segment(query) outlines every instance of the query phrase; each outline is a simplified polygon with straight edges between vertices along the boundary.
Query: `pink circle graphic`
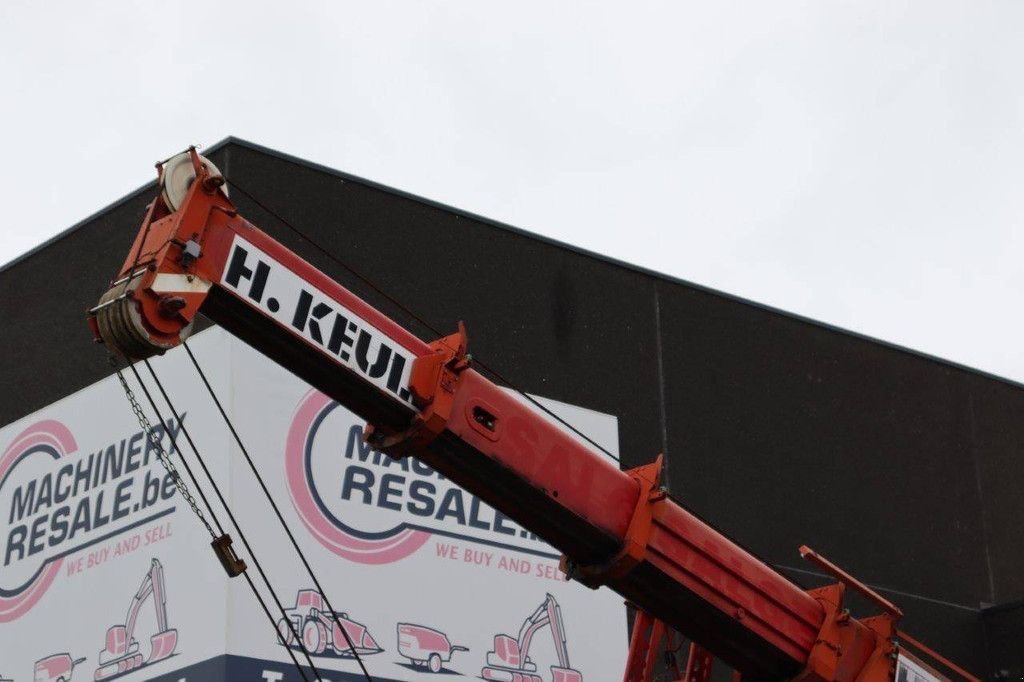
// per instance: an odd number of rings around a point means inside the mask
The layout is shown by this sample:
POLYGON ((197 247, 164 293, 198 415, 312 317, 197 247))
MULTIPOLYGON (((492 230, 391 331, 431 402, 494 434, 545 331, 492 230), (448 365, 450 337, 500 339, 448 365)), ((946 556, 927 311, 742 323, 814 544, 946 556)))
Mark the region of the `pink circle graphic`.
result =
MULTIPOLYGON (((69 429, 60 422, 53 420, 43 420, 28 427, 17 436, 0 457, 0 482, 4 481, 10 472, 24 455, 34 448, 46 447, 61 457, 69 455, 77 450, 77 444, 69 429)), ((64 559, 57 559, 46 564, 28 586, 15 596, 11 597, 0 596, 0 622, 9 622, 17 619, 29 611, 39 600, 48 589, 59 572, 64 559)))
POLYGON ((307 475, 306 452, 314 435, 314 426, 324 412, 337 406, 331 398, 313 389, 304 396, 297 409, 290 426, 286 442, 286 477, 291 500, 303 523, 318 541, 331 551, 351 561, 364 564, 384 564, 398 561, 410 555, 424 545, 430 539, 430 533, 398 525, 383 537, 361 538, 339 525, 325 514, 317 503, 307 475))

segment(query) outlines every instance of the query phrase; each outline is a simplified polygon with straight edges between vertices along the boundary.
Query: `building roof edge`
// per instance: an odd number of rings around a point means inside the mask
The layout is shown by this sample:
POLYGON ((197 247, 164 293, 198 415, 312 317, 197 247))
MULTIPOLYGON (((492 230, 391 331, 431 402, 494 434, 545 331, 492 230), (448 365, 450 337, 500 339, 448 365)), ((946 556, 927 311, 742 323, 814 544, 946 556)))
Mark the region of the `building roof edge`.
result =
MULTIPOLYGON (((483 216, 429 199, 283 152, 234 136, 228 136, 203 149, 204 153, 212 153, 230 145, 236 145, 281 160, 337 177, 345 181, 358 183, 381 191, 471 219, 492 227, 531 239, 649 277, 653 280, 685 287, 788 318, 829 331, 845 335, 934 362, 954 369, 997 381, 1019 389, 1024 389, 1023 383, 941 357, 788 311, 627 262, 483 216)), ((99 216, 112 210, 154 187, 155 179, 116 200, 8 262, 0 265, 1 274, 76 231, 99 216)))
POLYGON ((229 142, 278 159, 332 175, 347 181, 356 182, 379 190, 469 218, 489 226, 529 238, 659 280, 672 284, 685 287, 802 322, 829 331, 838 333, 902 352, 955 369, 998 381, 1016 388, 1024 389, 1024 383, 1020 382, 941 357, 785 310, 654 270, 630 263, 465 210, 454 207, 292 155, 238 137, 229 137, 224 142, 229 142))

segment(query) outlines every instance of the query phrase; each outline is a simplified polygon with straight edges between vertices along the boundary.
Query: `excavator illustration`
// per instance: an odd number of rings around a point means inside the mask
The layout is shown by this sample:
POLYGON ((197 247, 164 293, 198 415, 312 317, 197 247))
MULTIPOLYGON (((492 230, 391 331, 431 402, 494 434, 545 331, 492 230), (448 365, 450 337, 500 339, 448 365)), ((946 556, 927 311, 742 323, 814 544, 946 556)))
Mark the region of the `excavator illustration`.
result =
POLYGON ((349 658, 379 653, 383 650, 370 634, 366 626, 351 620, 348 614, 343 612, 333 614, 325 609, 325 600, 318 591, 310 589, 303 589, 298 592, 295 608, 285 610, 288 620, 280 619, 277 626, 279 643, 289 647, 298 648, 294 633, 299 632, 306 650, 315 655, 323 655, 327 652, 341 658, 349 658), (350 647, 339 627, 344 627, 355 648, 350 647))
POLYGON ((551 666, 552 682, 582 682, 582 674, 570 666, 564 628, 560 606, 551 594, 547 594, 543 603, 524 621, 516 638, 506 634, 499 634, 494 636, 494 650, 487 653, 487 666, 482 669, 481 677, 486 680, 493 680, 497 682, 544 682, 543 677, 537 674, 537 666, 531 659, 529 654, 534 635, 545 626, 549 628, 558 660, 558 666, 551 666))
POLYGON ((112 626, 107 630, 104 649, 99 652, 100 667, 95 671, 94 680, 98 681, 114 677, 168 658, 174 653, 177 643, 177 630, 168 628, 163 566, 158 559, 153 558, 148 571, 131 601, 124 624, 112 626), (151 597, 156 613, 158 632, 150 637, 151 647, 149 657, 145 659, 133 634, 142 605, 151 597))
MULTIPOLYGON (((427 343, 246 220, 227 194, 224 176, 192 148, 158 166, 159 187, 127 256, 89 316, 94 335, 113 352, 135 362, 183 345, 200 313, 366 420, 369 445, 397 460, 411 455, 561 551, 563 573, 591 588, 608 587, 637 607, 624 679, 633 682, 652 680, 665 637, 681 635, 691 641, 687 682, 708 682, 712 659, 725 663, 744 679, 813 682, 893 682, 900 654, 910 648, 965 679, 976 679, 897 628, 903 611, 876 591, 805 546, 799 551, 816 572, 830 576, 833 584, 806 590, 698 517, 669 495, 662 482, 663 458, 626 470, 474 369, 465 329, 427 343), (850 614, 845 597, 855 591, 867 614, 850 614)), ((538 680, 526 667, 529 623, 518 639, 498 638, 487 668, 493 679, 538 680)), ((124 665, 136 660, 129 629, 110 631, 107 651, 124 665)), ((154 652, 166 656, 173 646, 172 630, 156 636, 154 652)), ((546 603, 537 618, 560 632, 561 623, 546 603)), ((561 680, 580 679, 562 659, 564 675, 561 680)))

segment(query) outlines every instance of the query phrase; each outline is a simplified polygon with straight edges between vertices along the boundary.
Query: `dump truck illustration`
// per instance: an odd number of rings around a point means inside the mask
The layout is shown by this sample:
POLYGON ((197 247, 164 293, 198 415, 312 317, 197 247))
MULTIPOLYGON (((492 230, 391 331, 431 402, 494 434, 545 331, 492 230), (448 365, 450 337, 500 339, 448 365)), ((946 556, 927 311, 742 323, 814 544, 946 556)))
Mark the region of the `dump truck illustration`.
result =
POLYGON ((294 648, 299 648, 295 638, 295 633, 302 637, 302 643, 310 654, 319 655, 333 655, 345 658, 352 658, 357 654, 363 656, 383 652, 365 626, 350 619, 347 613, 326 611, 323 596, 315 590, 307 589, 298 591, 295 608, 286 610, 287 620, 283 618, 278 621, 278 639, 281 644, 294 648), (354 652, 346 640, 345 632, 354 646, 354 652), (344 626, 344 634, 340 628, 344 626))
POLYGON ((37 661, 34 666, 34 682, 71 682, 73 669, 85 661, 85 657, 74 659, 67 652, 48 656, 37 661))
POLYGON ((453 653, 459 651, 470 651, 467 647, 451 644, 446 634, 434 629, 420 625, 405 623, 399 623, 397 627, 398 649, 400 655, 410 660, 413 665, 426 667, 430 672, 437 673, 441 671, 444 663, 450 662, 453 653))

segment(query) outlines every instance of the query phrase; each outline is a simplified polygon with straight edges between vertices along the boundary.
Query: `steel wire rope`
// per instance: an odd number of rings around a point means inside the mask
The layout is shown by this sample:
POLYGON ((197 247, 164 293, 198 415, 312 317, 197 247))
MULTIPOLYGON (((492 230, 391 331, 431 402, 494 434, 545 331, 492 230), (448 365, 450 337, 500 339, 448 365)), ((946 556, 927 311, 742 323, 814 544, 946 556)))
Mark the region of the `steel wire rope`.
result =
MULTIPOLYGON (((278 632, 273 615, 270 610, 264 599, 257 589, 255 584, 248 572, 242 572, 253 593, 271 624, 274 631, 278 632)), ((291 647, 285 645, 285 648, 302 678, 308 682, 308 679, 294 652, 291 647)), ((310 661, 313 672, 319 682, 324 682, 320 676, 317 668, 310 661)))
MULTIPOLYGON (((187 438, 197 459, 208 477, 264 581, 296 639, 317 680, 323 681, 306 648, 300 633, 294 627, 245 537, 194 445, 176 411, 149 363, 146 359, 146 364, 157 383, 167 403, 187 438)), ((164 453, 165 459, 158 457, 175 480, 176 486, 211 536, 216 540, 215 534, 181 480, 168 454, 164 453)), ((211 505, 181 451, 177 448, 176 437, 168 432, 173 450, 177 450, 188 475, 204 503, 220 534, 224 536, 224 530, 211 505)), ((125 393, 143 428, 147 429, 148 422, 117 364, 116 356, 111 354, 110 363, 114 368, 125 393)), ((122 296, 126 295, 128 287, 134 276, 142 256, 142 249, 150 231, 152 214, 155 204, 151 204, 147 209, 147 225, 134 257, 132 267, 125 280, 122 296)), ((247 583, 268 618, 274 632, 278 634, 277 623, 251 577, 243 570, 247 583)), ((161 423, 165 422, 136 368, 131 362, 127 363, 161 423)), ((292 649, 285 643, 287 653, 304 681, 310 682, 292 649)), ((166 159, 157 166, 164 165, 166 159)))
POLYGON ((248 451, 207 378, 198 361, 186 341, 182 343, 191 361, 242 453, 247 463, 293 547, 331 614, 332 618, 343 636, 367 681, 372 682, 372 678, 351 637, 341 622, 323 587, 302 550, 261 475, 255 465, 248 451))
MULTIPOLYGON (((237 531, 256 568, 290 628, 294 627, 262 567, 205 463, 199 453, 179 414, 171 402, 148 360, 143 360, 158 387, 201 467, 237 531)), ((207 508, 219 533, 224 535, 224 529, 192 469, 178 447, 174 436, 168 431, 172 449, 178 451, 180 459, 197 491, 207 508)), ((166 424, 163 416, 135 366, 129 363, 129 367, 161 424, 166 424)), ((277 624, 264 600, 248 572, 243 572, 250 587, 268 617, 274 632, 278 634, 277 624)), ((323 682, 323 679, 312 660, 299 632, 292 628, 301 649, 317 680, 323 682)), ((303 680, 310 682, 292 649, 286 645, 285 647, 303 680)), ((207 523, 207 529, 216 540, 215 536, 207 523)))
MULTIPOLYGON (((179 422, 181 430, 208 480, 236 530, 243 545, 250 556, 281 614, 295 638, 298 645, 317 678, 322 682, 322 678, 311 658, 311 653, 303 640, 301 631, 293 624, 249 542, 245 534, 198 450, 186 426, 185 426, 157 374, 147 359, 144 362, 164 400, 167 404, 175 418, 179 422)), ((273 619, 271 618, 275 631, 280 634, 273 619)), ((291 652, 291 648, 285 643, 285 649, 291 652)), ((251 581, 246 571, 247 580, 251 581)))
MULTIPOLYGON (((334 263, 348 272, 434 335, 441 342, 445 335, 411 309, 389 294, 367 277, 341 260, 277 212, 262 202, 222 171, 223 179, 255 204, 334 263)), ((503 383, 541 411, 561 424, 621 466, 621 459, 569 422, 545 406, 484 362, 474 357, 474 364, 497 380, 503 383)), ((311 577, 333 613, 333 609, 311 569, 264 484, 234 428, 220 404, 187 344, 182 342, 188 353, 244 454, 266 495, 311 577)), ((661 486, 666 496, 712 529, 731 540, 731 536, 691 509, 665 487, 661 486)), ((367 679, 371 679, 361 659, 356 652, 347 631, 341 629, 367 679)), ((769 566, 773 565, 755 553, 746 550, 756 559, 769 566)), ((790 582, 803 589, 796 581, 783 573, 777 573, 790 582)), ((142 248, 140 243, 133 267, 137 266, 142 248)))
MULTIPOLYGON (((112 354, 110 360, 122 387, 124 393, 139 424, 151 445, 156 448, 158 460, 171 477, 176 489, 212 538, 216 539, 217 535, 208 521, 170 458, 170 454, 164 449, 152 425, 116 363, 116 359, 112 354)), ((219 532, 223 534, 223 529, 213 509, 197 481, 187 462, 182 457, 182 462, 200 497, 205 505, 219 532)), ((177 450, 180 458, 181 452, 177 449, 175 437, 170 436, 172 452, 177 450)), ((167 431, 167 426, 163 423, 162 416, 158 414, 162 427, 167 431)))
MULTIPOLYGON (((247 544, 243 535, 229 508, 224 501, 219 489, 211 476, 187 432, 183 423, 173 405, 164 393, 164 397, 168 404, 183 433, 186 435, 196 457, 218 495, 227 512, 231 518, 254 562, 261 574, 266 585, 280 608, 285 619, 291 624, 267 577, 264 573, 255 555, 247 544)), ((178 451, 182 462, 185 466, 191 480, 197 491, 204 502, 219 532, 223 535, 224 531, 223 527, 216 515, 211 504, 199 484, 197 479, 177 445, 175 437, 169 434, 173 448, 178 451)), ((157 407, 153 398, 135 367, 130 365, 131 369, 151 406, 161 423, 165 423, 162 415, 157 407)), ((269 610, 263 598, 259 593, 254 582, 247 572, 243 572, 250 587, 266 613, 276 634, 277 624, 269 610)), ((300 646, 318 681, 323 681, 300 639, 300 646)), ((304 680, 309 681, 297 659, 289 647, 285 647, 304 680)), ((163 394, 162 387, 154 373, 154 377, 163 394)), ((207 529, 216 540, 216 538, 207 523, 207 529)), ((200 519, 205 522, 200 513, 200 519)), ((153 373, 151 366, 149 371, 153 373)))
MULTIPOLYGON (((225 180, 242 194, 333 262, 347 271, 397 308, 428 330, 440 341, 445 336, 419 315, 383 290, 370 279, 341 260, 296 227, 278 213, 261 202, 227 175, 222 173, 225 180)), ((621 459, 569 422, 545 406, 484 362, 473 356, 474 364, 517 393, 537 408, 561 424, 619 464, 621 459)))
MULTIPOLYGON (((221 173, 225 181, 260 208, 271 216, 334 263, 348 272, 390 303, 429 331, 440 341, 446 336, 411 309, 385 291, 372 280, 337 257, 273 209, 266 205, 225 173, 221 173)), ((473 363, 498 381, 503 383, 537 408, 561 424, 621 466, 621 459, 569 422, 549 409, 505 377, 474 356, 473 363)), ((682 500, 663 486, 666 497, 674 502, 714 530, 742 547, 742 545, 714 524, 688 507, 682 500)), ((745 550, 764 564, 771 566, 770 562, 749 550, 745 550)), ((788 576, 780 573, 787 581, 799 586, 797 582, 788 576)))

